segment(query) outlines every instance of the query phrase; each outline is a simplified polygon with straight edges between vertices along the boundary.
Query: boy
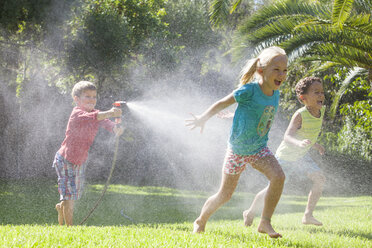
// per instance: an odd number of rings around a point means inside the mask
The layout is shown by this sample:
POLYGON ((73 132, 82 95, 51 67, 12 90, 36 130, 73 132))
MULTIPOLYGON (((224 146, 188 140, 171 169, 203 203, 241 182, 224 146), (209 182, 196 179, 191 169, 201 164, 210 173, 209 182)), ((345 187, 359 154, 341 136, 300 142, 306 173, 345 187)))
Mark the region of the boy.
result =
MULTIPOLYGON (((276 152, 276 156, 284 171, 294 171, 299 178, 308 177, 312 182, 312 188, 308 197, 308 201, 304 215, 302 219, 302 224, 311 224, 320 226, 323 224, 313 217, 313 212, 318 201, 322 193, 325 181, 325 177, 323 173, 317 165, 311 158, 308 153, 309 149, 312 147, 318 151, 320 155, 324 155, 325 149, 320 144, 316 143, 318 135, 320 133, 325 110, 324 101, 324 92, 321 79, 316 77, 307 77, 298 82, 295 89, 298 100, 305 106, 295 112, 284 135, 284 139, 281 143, 276 152)), ((257 194, 250 208, 243 213, 244 223, 247 227, 251 225, 261 202, 263 201, 267 188, 257 194)))
POLYGON ((83 187, 85 172, 85 162, 88 156, 88 151, 94 140, 99 128, 102 127, 109 131, 113 131, 119 137, 123 132, 122 127, 116 127, 115 123, 106 118, 121 117, 122 111, 118 108, 113 108, 107 111, 101 111, 94 109, 97 101, 97 90, 93 83, 86 81, 80 81, 72 88, 72 97, 77 106, 73 109, 68 122, 66 132, 66 136, 54 159, 53 166, 56 170, 58 178, 58 189, 60 196, 60 203, 56 204, 56 209, 58 212, 58 219, 59 225, 63 225, 63 220, 67 226, 73 225, 73 209, 74 201, 80 199, 83 187))

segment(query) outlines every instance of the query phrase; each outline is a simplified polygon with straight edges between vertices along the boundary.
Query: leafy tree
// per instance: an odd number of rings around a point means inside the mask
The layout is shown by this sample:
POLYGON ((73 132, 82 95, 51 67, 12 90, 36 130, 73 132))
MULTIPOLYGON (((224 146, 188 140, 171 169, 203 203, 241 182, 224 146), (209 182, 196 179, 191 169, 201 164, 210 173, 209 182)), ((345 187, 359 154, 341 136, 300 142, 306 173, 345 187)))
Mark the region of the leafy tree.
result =
POLYGON ((67 54, 67 64, 74 73, 82 77, 89 75, 95 76, 100 92, 104 83, 105 85, 105 91, 113 93, 121 89, 128 89, 128 67, 136 56, 143 41, 156 32, 162 33, 165 27, 160 18, 159 11, 163 5, 164 0, 129 0, 115 1, 111 0, 95 1, 86 1, 75 11, 74 20, 70 26, 67 54), (108 80, 106 84, 104 80, 108 80))
POLYGON ((30 26, 33 24, 42 24, 45 18, 48 8, 52 1, 50 0, 37 0, 33 1, 27 0, 4 0, 0 2, 0 22, 5 29, 11 32, 19 32, 21 28, 22 30, 26 25, 30 26))
POLYGON ((99 81, 103 81, 114 69, 114 68, 118 70, 124 63, 130 52, 130 37, 128 25, 124 18, 120 18, 116 13, 109 13, 113 10, 111 8, 104 13, 98 10, 94 12, 88 13, 84 16, 82 21, 83 25, 77 28, 76 35, 70 36, 70 40, 68 44, 67 56, 67 64, 71 70, 83 76, 89 74, 97 75, 99 81))
POLYGON ((189 62, 193 63, 195 69, 200 68, 206 53, 211 49, 216 49, 221 41, 222 36, 216 32, 213 31, 208 21, 208 13, 206 5, 207 1, 192 1, 176 0, 167 2, 162 10, 162 20, 167 27, 164 33, 154 33, 143 43, 142 51, 146 63, 151 67, 150 69, 155 75, 157 71, 162 73, 167 72, 173 73, 176 68, 181 65, 189 62))

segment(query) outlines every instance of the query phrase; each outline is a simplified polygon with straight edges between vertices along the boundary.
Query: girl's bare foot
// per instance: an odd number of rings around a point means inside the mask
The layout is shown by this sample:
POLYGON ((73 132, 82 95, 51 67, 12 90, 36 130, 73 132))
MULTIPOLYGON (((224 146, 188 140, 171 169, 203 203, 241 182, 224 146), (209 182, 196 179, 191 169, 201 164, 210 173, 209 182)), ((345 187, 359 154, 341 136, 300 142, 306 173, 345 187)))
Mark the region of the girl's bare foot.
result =
POLYGON ((247 210, 243 212, 244 225, 247 227, 252 225, 255 215, 255 213, 249 210, 247 210))
POLYGON ((59 225, 63 225, 64 219, 63 212, 62 208, 61 203, 57 203, 55 207, 58 213, 58 221, 59 225))
POLYGON ((258 232, 262 233, 266 233, 267 234, 272 238, 278 238, 283 236, 275 231, 271 225, 270 220, 265 218, 261 218, 260 224, 259 224, 258 228, 258 232))
POLYGON ((323 224, 312 216, 313 215, 308 216, 310 215, 304 215, 302 219, 302 223, 306 225, 313 225, 322 226, 323 224))
POLYGON ((201 222, 197 220, 196 219, 193 225, 194 225, 193 233, 201 233, 205 231, 205 224, 201 224, 201 222))

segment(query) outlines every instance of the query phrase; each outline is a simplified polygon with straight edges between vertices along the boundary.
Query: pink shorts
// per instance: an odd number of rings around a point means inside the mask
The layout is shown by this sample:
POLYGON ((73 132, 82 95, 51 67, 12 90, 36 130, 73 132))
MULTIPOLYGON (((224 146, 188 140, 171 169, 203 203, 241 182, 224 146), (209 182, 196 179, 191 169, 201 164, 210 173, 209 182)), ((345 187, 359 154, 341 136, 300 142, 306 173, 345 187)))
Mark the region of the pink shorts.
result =
POLYGON ((246 167, 247 164, 251 164, 255 162, 260 159, 273 154, 268 147, 263 147, 258 153, 251 155, 240 155, 236 154, 230 149, 228 149, 226 153, 224 162, 223 171, 225 174, 236 175, 242 173, 246 167))

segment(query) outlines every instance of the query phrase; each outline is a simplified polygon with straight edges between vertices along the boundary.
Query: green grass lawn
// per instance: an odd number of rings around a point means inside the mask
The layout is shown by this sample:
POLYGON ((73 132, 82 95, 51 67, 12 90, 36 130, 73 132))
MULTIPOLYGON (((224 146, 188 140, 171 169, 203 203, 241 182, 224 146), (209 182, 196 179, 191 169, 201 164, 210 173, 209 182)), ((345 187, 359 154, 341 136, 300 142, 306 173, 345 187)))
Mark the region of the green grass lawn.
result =
MULTIPOLYGON (((57 225, 57 213, 54 208, 58 198, 57 187, 55 181, 17 181, 19 182, 0 181, 0 247, 343 247, 372 247, 372 196, 338 197, 322 197, 314 215, 324 223, 323 227, 307 226, 301 225, 301 219, 306 203, 306 196, 283 195, 272 220, 273 227, 284 236, 280 239, 274 240, 256 231, 259 218, 255 219, 252 227, 247 228, 243 226, 242 211, 250 205, 254 195, 237 191, 231 200, 213 215, 209 222, 205 233, 200 235, 192 234, 192 223, 199 213, 204 202, 213 192, 184 191, 161 187, 139 187, 120 185, 111 185, 101 204, 83 226, 61 227, 57 225)), ((80 223, 101 193, 103 185, 88 185, 82 199, 76 203, 74 222, 80 223)))

